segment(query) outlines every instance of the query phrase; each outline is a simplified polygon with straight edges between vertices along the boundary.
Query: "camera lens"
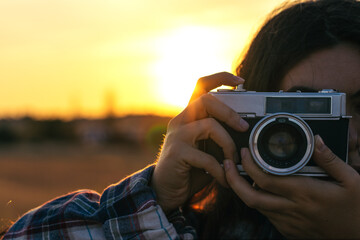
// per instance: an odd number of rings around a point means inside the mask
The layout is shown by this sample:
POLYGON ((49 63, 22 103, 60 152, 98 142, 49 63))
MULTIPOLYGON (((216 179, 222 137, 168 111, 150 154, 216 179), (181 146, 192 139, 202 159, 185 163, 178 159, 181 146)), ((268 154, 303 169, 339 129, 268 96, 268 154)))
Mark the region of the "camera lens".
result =
POLYGON ((288 168, 293 166, 297 164, 303 157, 306 153, 306 137, 302 128, 292 121, 286 118, 275 118, 275 120, 265 126, 264 127, 259 135, 258 140, 258 144, 259 154, 262 159, 268 164, 273 167, 280 168, 288 168))
POLYGON ((256 163, 266 171, 278 175, 286 175, 291 174, 301 169, 309 160, 312 154, 313 148, 313 137, 312 132, 308 125, 300 118, 291 114, 280 114, 278 113, 262 119, 257 123, 253 129, 249 139, 249 143, 250 149, 256 163))

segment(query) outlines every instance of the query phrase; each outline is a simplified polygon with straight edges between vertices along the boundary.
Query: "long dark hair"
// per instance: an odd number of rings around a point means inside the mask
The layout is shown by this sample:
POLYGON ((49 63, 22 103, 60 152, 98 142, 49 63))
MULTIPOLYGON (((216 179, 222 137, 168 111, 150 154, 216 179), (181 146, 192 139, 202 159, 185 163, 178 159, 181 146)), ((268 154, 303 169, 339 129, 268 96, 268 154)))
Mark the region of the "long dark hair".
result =
POLYGON ((320 0, 316 1, 304 1, 286 2, 270 14, 268 19, 255 36, 245 55, 236 69, 236 74, 246 79, 245 86, 247 90, 266 91, 274 91, 278 90, 279 85, 285 74, 296 64, 317 50, 329 48, 343 42, 349 42, 359 46, 360 40, 360 2, 353 0, 320 0))
MULTIPOLYGON (((313 1, 303 1, 287 2, 273 11, 255 36, 242 58, 236 70, 236 74, 246 79, 245 86, 246 90, 265 91, 277 91, 280 83, 287 72, 295 65, 315 51, 332 47, 343 42, 350 42, 360 47, 360 2, 353 0, 321 0, 313 1)), ((206 190, 192 199, 191 203, 198 203, 210 192, 214 198, 197 211, 202 220, 198 226, 201 239, 235 239, 240 237, 236 230, 237 222, 249 223, 254 238, 268 238, 270 233, 277 234, 275 229, 266 228, 269 224, 266 218, 255 210, 249 208, 229 189, 225 189, 213 182, 206 190)))

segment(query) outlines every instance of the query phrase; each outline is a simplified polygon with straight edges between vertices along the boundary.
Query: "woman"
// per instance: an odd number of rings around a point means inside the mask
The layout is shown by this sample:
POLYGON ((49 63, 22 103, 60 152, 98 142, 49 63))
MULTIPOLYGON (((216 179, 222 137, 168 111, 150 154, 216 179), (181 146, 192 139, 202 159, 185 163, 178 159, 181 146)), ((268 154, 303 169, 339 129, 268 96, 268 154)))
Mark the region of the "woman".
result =
POLYGON ((9 231, 3 239, 39 238, 92 239, 124 239, 137 238, 154 239, 165 238, 172 239, 177 238, 190 239, 199 237, 204 239, 269 238, 360 238, 360 177, 355 169, 360 163, 359 143, 360 89, 360 2, 347 0, 322 0, 318 1, 297 2, 277 9, 262 27, 253 40, 237 69, 237 77, 227 73, 221 73, 201 78, 187 108, 170 122, 164 144, 157 163, 106 189, 101 197, 94 192, 80 191, 58 198, 24 215, 9 231), (211 89, 221 85, 235 86, 243 82, 247 90, 265 91, 290 90, 298 88, 316 90, 327 88, 335 88, 347 94, 348 114, 353 116, 350 123, 349 162, 353 167, 346 164, 331 152, 322 141, 321 137, 317 136, 313 158, 335 181, 329 181, 308 177, 292 176, 282 177, 266 174, 257 167, 246 148, 241 150, 242 165, 251 179, 245 179, 238 174, 234 164, 238 159, 234 142, 226 131, 213 118, 223 121, 237 131, 247 131, 248 125, 237 113, 207 93, 211 89), (211 156, 197 149, 198 140, 211 138, 222 147, 225 155, 224 168, 211 156), (252 187, 251 182, 256 183, 257 188, 252 187))

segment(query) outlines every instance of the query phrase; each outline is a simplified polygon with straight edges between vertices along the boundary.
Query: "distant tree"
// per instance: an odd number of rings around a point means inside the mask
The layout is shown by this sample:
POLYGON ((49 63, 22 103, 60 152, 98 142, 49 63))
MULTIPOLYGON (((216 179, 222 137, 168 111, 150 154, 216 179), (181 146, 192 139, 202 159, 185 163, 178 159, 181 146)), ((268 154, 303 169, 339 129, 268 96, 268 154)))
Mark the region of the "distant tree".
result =
POLYGON ((9 126, 2 124, 1 123, 0 130, 0 144, 14 143, 17 139, 17 137, 16 135, 9 126))
POLYGON ((37 124, 39 129, 39 135, 40 139, 45 140, 67 141, 76 139, 75 138, 75 136, 73 124, 70 123, 72 122, 65 122, 61 120, 57 119, 53 119, 55 120, 49 120, 39 121, 37 124))

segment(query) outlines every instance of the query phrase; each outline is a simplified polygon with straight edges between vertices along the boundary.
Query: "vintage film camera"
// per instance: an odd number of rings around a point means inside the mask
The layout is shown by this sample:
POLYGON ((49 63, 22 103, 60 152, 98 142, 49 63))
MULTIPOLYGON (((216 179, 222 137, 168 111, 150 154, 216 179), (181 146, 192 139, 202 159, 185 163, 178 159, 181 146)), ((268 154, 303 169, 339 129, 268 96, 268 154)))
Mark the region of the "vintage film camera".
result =
MULTIPOLYGON (((225 124, 221 123, 231 136, 236 144, 239 157, 241 158, 240 151, 241 147, 249 147, 250 151, 255 162, 266 172, 277 175, 288 175, 292 174, 312 176, 327 176, 325 172, 313 162, 311 158, 314 150, 314 135, 319 134, 330 149, 343 161, 347 162, 348 146, 348 134, 349 116, 346 116, 346 94, 327 89, 317 92, 264 92, 244 91, 239 87, 233 90, 220 89, 216 92, 209 92, 214 96, 237 112, 248 122, 250 126, 247 132, 237 132, 225 124)), ((214 156, 221 163, 225 157, 222 150, 212 139, 202 141, 199 145, 200 149, 214 156)), ((238 166, 240 174, 246 174, 242 167, 241 160, 238 166)))

